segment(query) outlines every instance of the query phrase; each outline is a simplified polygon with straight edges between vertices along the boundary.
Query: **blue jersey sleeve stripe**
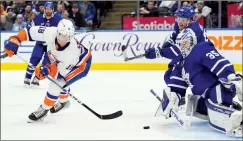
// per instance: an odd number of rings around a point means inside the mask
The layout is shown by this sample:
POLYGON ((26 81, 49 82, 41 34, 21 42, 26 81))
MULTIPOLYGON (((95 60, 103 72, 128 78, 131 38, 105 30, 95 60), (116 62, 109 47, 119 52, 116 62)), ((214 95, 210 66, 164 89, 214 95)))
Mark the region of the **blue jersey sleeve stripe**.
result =
POLYGON ((221 75, 220 74, 226 67, 233 66, 233 65, 229 63, 225 65, 216 73, 217 76, 221 75))
POLYGON ((187 89, 187 87, 179 85, 173 84, 169 84, 166 86, 179 88, 183 89, 187 89))
POLYGON ((219 64, 220 63, 224 61, 226 61, 228 60, 224 58, 219 60, 218 60, 211 69, 210 71, 213 72, 215 69, 219 64))
POLYGON ((179 81, 184 81, 184 79, 176 76, 171 76, 170 79, 181 80, 179 81))
POLYGON ((170 47, 171 51, 175 54, 174 55, 178 56, 177 52, 172 48, 174 47, 170 47))

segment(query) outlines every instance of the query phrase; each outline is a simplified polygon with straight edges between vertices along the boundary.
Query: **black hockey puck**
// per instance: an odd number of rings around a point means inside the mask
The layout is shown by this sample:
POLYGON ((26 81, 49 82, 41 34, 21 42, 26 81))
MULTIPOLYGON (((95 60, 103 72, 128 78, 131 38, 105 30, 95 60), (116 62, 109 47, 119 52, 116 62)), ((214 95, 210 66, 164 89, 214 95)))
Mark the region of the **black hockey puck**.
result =
POLYGON ((150 129, 150 126, 144 126, 143 129, 150 129))

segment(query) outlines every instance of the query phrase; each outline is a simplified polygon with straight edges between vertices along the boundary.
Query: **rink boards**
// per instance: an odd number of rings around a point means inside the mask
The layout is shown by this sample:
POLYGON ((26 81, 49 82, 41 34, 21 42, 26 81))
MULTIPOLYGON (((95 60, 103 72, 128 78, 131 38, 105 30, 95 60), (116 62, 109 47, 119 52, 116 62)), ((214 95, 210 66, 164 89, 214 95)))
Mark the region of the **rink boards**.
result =
MULTIPOLYGON (((144 58, 139 59, 127 62, 124 62, 124 60, 121 49, 121 46, 124 45, 128 47, 128 56, 132 57, 135 55, 143 54, 145 49, 152 47, 160 47, 163 45, 164 41, 168 34, 173 31, 124 31, 115 30, 111 31, 104 31, 84 33, 79 34, 74 37, 86 47, 92 50, 93 58, 93 63, 91 67, 92 70, 167 70, 167 65, 170 60, 163 58, 152 60, 148 60, 144 58)), ((221 54, 231 61, 237 71, 242 71, 242 30, 208 30, 207 33, 209 38, 215 45, 215 46, 221 54)), ((23 70, 28 66, 16 57, 11 58, 6 58, 1 60, 1 70, 23 70)), ((23 42, 19 50, 19 55, 28 60, 30 58, 35 42, 23 42)), ((3 47, 9 37, 10 36, 16 34, 16 32, 1 32, 1 55, 4 51, 3 47)))

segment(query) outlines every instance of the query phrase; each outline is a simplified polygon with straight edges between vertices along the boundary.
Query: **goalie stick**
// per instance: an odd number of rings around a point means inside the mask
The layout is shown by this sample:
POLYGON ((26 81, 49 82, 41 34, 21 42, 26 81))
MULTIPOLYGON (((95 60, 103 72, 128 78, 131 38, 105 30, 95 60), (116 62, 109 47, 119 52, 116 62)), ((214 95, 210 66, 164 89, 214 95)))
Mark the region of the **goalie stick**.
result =
MULTIPOLYGON (((124 61, 128 61, 136 59, 145 57, 145 54, 136 55, 134 54, 136 56, 132 57, 128 57, 127 54, 127 48, 124 44, 122 47, 122 49, 124 60, 124 61)), ((163 45, 166 41, 167 41, 171 43, 173 45, 175 44, 173 42, 170 38, 170 34, 169 34, 164 41, 163 45)))
MULTIPOLYGON (((182 128, 187 129, 189 128, 191 123, 190 122, 188 123, 182 120, 178 114, 176 114, 178 113, 173 110, 171 110, 171 114, 176 120, 182 128)), ((152 88, 150 91, 161 103, 162 101, 162 100, 153 90, 152 88)))
MULTIPOLYGON (((74 95, 70 94, 69 93, 70 97, 71 97, 77 102, 83 106, 97 117, 102 120, 107 120, 117 118, 119 117, 124 113, 120 110, 114 113, 106 115, 103 115, 99 114, 92 109, 76 97, 74 95)), ((48 76, 46 78, 51 81, 51 82, 55 84, 65 92, 69 92, 67 90, 60 85, 54 80, 48 76)), ((16 55, 17 57, 24 62, 28 64, 28 61, 27 61, 17 54, 16 55)), ((36 67, 31 64, 30 62, 29 65, 31 65, 31 66, 34 70, 36 67)))

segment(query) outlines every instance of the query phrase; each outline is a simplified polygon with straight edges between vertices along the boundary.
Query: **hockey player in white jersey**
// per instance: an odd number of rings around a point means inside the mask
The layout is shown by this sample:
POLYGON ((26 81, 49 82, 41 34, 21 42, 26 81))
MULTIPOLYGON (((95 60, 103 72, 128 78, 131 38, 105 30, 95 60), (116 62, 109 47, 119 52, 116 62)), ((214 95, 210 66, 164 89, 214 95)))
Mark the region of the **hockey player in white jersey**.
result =
MULTIPOLYGON (((88 74, 90 67, 92 58, 91 51, 80 44, 74 37, 74 26, 70 20, 63 19, 59 22, 57 27, 49 27, 35 26, 26 28, 22 30, 15 36, 11 36, 8 41, 9 41, 5 46, 5 51, 8 55, 10 57, 17 53, 18 49, 22 41, 43 41, 47 43, 47 49, 49 60, 49 64, 36 69, 35 73, 38 78, 42 80, 48 75, 54 79, 57 83, 70 91, 69 86, 76 81, 84 77, 88 74)), ((50 83, 48 90, 46 94, 43 102, 37 110, 29 115, 29 122, 41 121, 47 116, 48 112, 55 113, 63 109, 64 109, 70 105, 69 99, 69 94, 64 92, 54 83, 50 83)))

